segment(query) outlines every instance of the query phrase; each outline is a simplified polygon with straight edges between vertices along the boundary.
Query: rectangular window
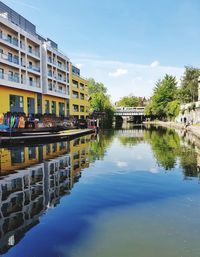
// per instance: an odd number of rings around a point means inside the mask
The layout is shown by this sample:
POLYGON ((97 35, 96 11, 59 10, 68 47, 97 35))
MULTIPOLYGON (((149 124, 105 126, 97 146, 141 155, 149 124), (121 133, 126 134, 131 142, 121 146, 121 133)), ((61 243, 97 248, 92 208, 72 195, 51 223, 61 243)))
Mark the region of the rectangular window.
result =
POLYGON ((31 77, 29 77, 29 85, 32 86, 33 86, 33 78, 31 77))
POLYGON ((28 48, 29 53, 32 53, 32 46, 29 45, 28 48))
POLYGON ((84 112, 84 106, 80 106, 80 112, 84 112))
POLYGON ((48 114, 49 114, 49 101, 47 100, 45 100, 45 113, 48 114))
POLYGON ((24 106, 23 96, 10 95, 10 111, 13 112, 23 112, 24 106))
POLYGON ((52 101, 52 114, 56 114, 56 102, 54 101, 52 101))
POLYGON ((4 79, 4 69, 0 69, 0 79, 4 79))
POLYGON ((12 53, 8 53, 8 61, 12 62, 12 53))

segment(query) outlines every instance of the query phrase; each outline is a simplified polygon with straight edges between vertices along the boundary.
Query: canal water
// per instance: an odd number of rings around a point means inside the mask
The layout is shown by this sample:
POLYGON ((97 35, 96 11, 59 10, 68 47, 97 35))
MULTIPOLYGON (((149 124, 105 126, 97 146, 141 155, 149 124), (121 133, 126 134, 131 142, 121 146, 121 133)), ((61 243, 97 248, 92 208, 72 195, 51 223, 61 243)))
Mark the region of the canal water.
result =
POLYGON ((176 131, 158 128, 145 128, 140 126, 129 129, 111 130, 99 135, 88 135, 69 142, 59 142, 51 144, 22 146, 0 149, 0 250, 0 255, 7 257, 126 257, 200 257, 200 186, 199 181, 200 153, 198 140, 176 131))

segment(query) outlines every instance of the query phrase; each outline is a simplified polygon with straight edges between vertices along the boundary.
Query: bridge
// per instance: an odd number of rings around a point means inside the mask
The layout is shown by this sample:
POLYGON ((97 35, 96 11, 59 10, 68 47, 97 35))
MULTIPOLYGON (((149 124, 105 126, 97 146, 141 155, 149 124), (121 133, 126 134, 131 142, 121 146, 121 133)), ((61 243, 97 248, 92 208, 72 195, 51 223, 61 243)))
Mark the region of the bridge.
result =
POLYGON ((114 115, 117 116, 142 116, 140 115, 144 116, 144 107, 116 107, 115 110, 114 115))
POLYGON ((116 107, 115 110, 114 114, 116 122, 120 122, 127 121, 125 122, 129 121, 137 123, 141 123, 144 119, 145 114, 144 113, 144 107, 116 107))

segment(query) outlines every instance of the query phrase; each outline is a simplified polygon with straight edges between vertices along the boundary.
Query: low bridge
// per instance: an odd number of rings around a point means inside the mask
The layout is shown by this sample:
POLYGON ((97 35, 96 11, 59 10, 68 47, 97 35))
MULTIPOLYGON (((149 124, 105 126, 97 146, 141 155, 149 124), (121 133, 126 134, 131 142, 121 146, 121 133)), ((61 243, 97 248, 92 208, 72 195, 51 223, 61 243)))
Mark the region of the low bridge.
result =
POLYGON ((122 121, 130 122, 141 123, 144 119, 145 116, 144 111, 144 107, 116 107, 115 110, 114 114, 116 122, 124 122, 122 121))

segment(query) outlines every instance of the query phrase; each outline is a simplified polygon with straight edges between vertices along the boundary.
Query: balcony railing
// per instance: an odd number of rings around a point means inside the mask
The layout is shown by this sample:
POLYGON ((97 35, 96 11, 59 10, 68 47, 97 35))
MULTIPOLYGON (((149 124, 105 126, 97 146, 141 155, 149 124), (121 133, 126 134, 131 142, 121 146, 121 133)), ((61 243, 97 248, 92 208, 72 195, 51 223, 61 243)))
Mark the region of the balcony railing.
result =
MULTIPOLYGON (((20 79, 19 74, 16 74, 12 75, 8 73, 0 73, 0 79, 2 79, 8 81, 14 82, 16 83, 20 83, 20 79)), ((27 77, 23 77, 21 80, 21 84, 27 85, 26 84, 29 86, 40 88, 40 83, 37 81, 31 81, 27 79, 25 78, 27 77)))
POLYGON ((66 90, 62 90, 57 88, 54 88, 52 84, 48 84, 48 90, 54 92, 59 93, 65 95, 66 95, 67 91, 66 90))
POLYGON ((28 69, 31 70, 38 72, 40 72, 40 67, 34 66, 28 66, 28 69))
POLYGON ((11 38, 6 35, 7 34, 1 33, 0 34, 0 39, 4 40, 4 41, 9 43, 13 45, 18 47, 18 39, 16 38, 11 38))
POLYGON ((30 81, 30 79, 28 82, 28 86, 40 88, 40 83, 37 81, 30 81))
POLYGON ((27 47, 28 53, 37 57, 40 57, 40 53, 41 52, 37 51, 30 49, 27 47))
POLYGON ((8 73, 0 73, 0 79, 1 79, 13 82, 19 83, 20 82, 19 79, 19 74, 13 75, 12 75, 8 73))
POLYGON ((17 56, 10 56, 4 53, 0 53, 0 59, 2 59, 13 63, 19 65, 19 57, 17 56))

